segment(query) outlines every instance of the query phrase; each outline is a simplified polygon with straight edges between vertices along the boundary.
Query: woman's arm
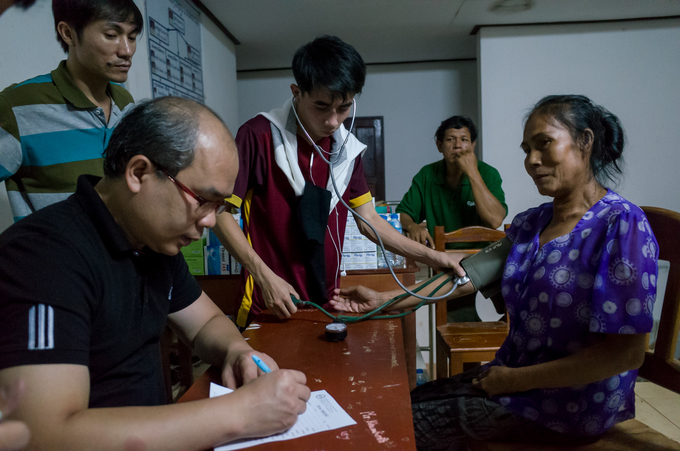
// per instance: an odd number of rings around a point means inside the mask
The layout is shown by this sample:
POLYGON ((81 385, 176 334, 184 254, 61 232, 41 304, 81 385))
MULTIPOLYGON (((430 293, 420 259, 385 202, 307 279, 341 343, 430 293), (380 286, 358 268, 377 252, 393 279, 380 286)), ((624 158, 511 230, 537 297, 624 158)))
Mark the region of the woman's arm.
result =
MULTIPOLYGON (((338 311, 352 312, 356 313, 369 312, 381 306, 394 297, 404 294, 405 290, 399 289, 387 292, 378 292, 362 286, 353 286, 348 288, 336 289, 334 297, 330 300, 330 304, 338 311)), ((434 296, 440 296, 450 291, 453 285, 453 280, 449 282, 432 294, 430 293, 441 284, 450 274, 450 273, 442 277, 423 289, 418 294, 424 295, 429 297, 434 296)), ((389 309, 398 310, 405 310, 416 306, 423 300, 414 296, 409 296, 391 305, 389 309)), ((454 292, 444 300, 457 298, 475 292, 473 284, 469 282, 463 285, 458 286, 454 292)), ((406 288, 412 291, 427 282, 427 280, 406 288)), ((428 301, 428 303, 436 302, 438 301, 428 301)))
POLYGON ((473 384, 484 390, 491 396, 509 393, 525 392, 532 389, 569 387, 583 385, 603 380, 624 372, 636 369, 642 365, 646 348, 646 334, 596 334, 605 336, 603 340, 572 355, 549 362, 520 368, 512 368, 501 366, 493 366, 473 384))

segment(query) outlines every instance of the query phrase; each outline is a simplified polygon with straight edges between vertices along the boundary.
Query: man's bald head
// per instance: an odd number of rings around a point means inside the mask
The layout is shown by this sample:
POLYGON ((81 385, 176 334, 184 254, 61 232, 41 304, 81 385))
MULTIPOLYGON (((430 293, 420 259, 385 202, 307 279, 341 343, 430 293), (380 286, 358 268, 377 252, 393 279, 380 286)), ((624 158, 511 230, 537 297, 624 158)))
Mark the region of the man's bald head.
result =
MULTIPOLYGON (((233 140, 228 129, 220 117, 211 109, 195 101, 178 97, 167 96, 140 103, 124 117, 114 131, 104 154, 104 172, 107 177, 115 179, 123 175, 127 164, 134 155, 144 155, 153 163, 174 176, 182 170, 190 166, 194 159, 201 128, 208 122, 217 122, 225 129, 227 136, 233 140)), ((163 177, 162 173, 158 172, 159 177, 163 177)))

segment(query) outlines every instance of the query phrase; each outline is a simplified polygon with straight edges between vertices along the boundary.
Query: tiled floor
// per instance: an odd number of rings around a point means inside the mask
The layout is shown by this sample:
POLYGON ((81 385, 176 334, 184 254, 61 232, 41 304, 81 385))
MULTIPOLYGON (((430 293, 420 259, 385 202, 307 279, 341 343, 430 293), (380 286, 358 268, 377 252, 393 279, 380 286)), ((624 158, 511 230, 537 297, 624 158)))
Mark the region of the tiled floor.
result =
POLYGON ((650 382, 637 382, 635 387, 636 399, 636 419, 663 434, 673 440, 680 442, 680 394, 672 392, 650 382))

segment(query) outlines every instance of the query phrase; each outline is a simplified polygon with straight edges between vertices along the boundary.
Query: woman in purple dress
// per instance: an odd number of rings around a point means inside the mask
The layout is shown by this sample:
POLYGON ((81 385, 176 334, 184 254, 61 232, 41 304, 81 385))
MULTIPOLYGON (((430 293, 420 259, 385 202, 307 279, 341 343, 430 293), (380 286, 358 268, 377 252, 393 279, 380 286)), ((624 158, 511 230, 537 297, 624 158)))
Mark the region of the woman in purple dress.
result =
MULTIPOLYGON (((527 118, 521 147, 525 154, 525 167, 540 192, 554 200, 516 215, 506 235, 514 242, 505 264, 502 288, 510 325, 510 333, 493 361, 474 370, 419 386, 411 394, 417 447, 422 450, 464 449, 468 440, 516 440, 566 444, 595 442, 612 425, 634 417, 634 385, 646 346, 645 334, 652 330, 652 314, 656 291, 658 244, 641 209, 604 186, 620 173, 624 136, 618 118, 583 96, 548 96, 537 103, 527 118)), ((339 290, 333 304, 340 311, 370 311, 400 292, 377 293, 361 286, 339 290)), ((420 301, 410 296, 395 306, 407 309, 420 301)), ((469 283, 456 290, 455 297, 475 290, 469 283)))

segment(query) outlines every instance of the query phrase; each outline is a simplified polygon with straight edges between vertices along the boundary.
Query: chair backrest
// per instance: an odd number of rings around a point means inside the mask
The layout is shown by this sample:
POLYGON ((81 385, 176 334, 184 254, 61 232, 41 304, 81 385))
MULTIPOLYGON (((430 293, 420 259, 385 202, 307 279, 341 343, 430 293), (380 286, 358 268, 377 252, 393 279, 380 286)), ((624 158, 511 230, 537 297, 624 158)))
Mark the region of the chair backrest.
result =
POLYGON ((665 291, 660 297, 657 292, 657 302, 663 299, 663 305, 655 347, 653 351, 647 351, 644 362, 639 371, 639 375, 667 389, 680 393, 680 360, 674 358, 680 329, 680 213, 656 207, 641 207, 648 219, 659 245, 659 259, 669 261, 670 267, 665 291))
MULTIPOLYGON (((497 241, 505 237, 505 232, 480 226, 472 226, 445 233, 443 226, 436 226, 434 239, 435 243, 435 249, 438 251, 445 251, 447 243, 491 242, 497 241)), ((447 323, 447 302, 437 302, 435 309, 436 325, 440 326, 447 323)), ((482 249, 463 249, 455 251, 474 254, 482 249)))
MULTIPOLYGON (((495 242, 505 237, 505 232, 480 226, 472 226, 445 233, 443 226, 436 226, 434 239, 435 243, 435 249, 438 251, 444 251, 447 243, 459 243, 482 242, 495 242)), ((481 249, 466 249, 457 251, 457 252, 476 253, 481 249)))

